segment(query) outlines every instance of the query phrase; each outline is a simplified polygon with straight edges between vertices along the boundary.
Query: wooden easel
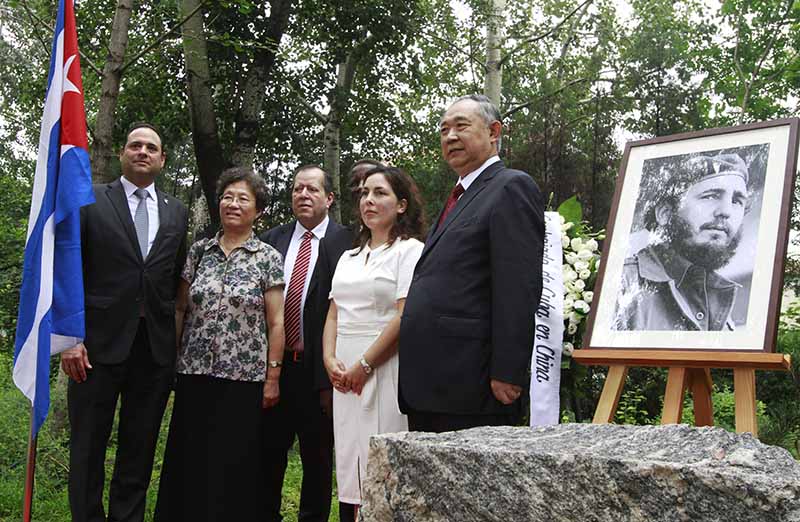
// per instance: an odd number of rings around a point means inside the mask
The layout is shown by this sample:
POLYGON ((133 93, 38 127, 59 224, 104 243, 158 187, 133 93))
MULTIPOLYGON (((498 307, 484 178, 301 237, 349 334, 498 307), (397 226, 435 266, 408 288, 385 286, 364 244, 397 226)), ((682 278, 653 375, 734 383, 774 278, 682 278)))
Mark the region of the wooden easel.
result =
POLYGON ((737 433, 749 432, 757 437, 758 429, 756 417, 755 369, 788 371, 791 367, 790 355, 776 353, 716 352, 700 351, 583 349, 574 351, 573 357, 579 364, 608 366, 609 370, 593 420, 595 424, 609 423, 613 421, 629 367, 669 367, 662 416, 662 424, 680 423, 685 391, 689 388, 693 397, 696 426, 713 426, 713 410, 711 398, 712 384, 710 368, 732 368, 734 372, 734 390, 736 429, 737 433))

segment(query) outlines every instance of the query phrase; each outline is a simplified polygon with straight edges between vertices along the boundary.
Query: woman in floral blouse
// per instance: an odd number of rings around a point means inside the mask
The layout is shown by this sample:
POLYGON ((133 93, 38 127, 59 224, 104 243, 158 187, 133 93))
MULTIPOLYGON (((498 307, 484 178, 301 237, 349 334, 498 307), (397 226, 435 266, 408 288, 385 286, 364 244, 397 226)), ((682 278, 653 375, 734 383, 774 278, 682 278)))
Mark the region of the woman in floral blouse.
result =
POLYGON ((199 521, 258 520, 263 516, 262 409, 274 406, 279 400, 279 381, 284 341, 283 316, 283 263, 280 253, 254 236, 253 225, 266 206, 266 185, 263 179, 248 169, 234 168, 226 171, 220 177, 217 191, 222 229, 214 238, 201 240, 192 245, 183 271, 176 304, 176 325, 180 343, 174 404, 155 516, 156 521, 199 521))

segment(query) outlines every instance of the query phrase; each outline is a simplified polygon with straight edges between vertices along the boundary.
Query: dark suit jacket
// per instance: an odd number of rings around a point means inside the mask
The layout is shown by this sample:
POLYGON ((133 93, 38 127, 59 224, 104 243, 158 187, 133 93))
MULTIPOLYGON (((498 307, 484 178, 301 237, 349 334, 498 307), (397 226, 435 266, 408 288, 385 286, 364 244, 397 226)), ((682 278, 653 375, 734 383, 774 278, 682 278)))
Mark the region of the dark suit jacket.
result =
POLYGON ((494 398, 490 386, 490 378, 520 385, 527 385, 533 341, 534 315, 541 295, 544 230, 543 198, 537 186, 526 173, 505 168, 501 161, 490 166, 473 182, 443 223, 431 230, 416 268, 402 318, 399 342, 399 384, 402 410, 469 415, 500 415, 517 413, 518 404, 505 406, 494 398))
MULTIPOLYGON (((332 388, 324 366, 322 347, 322 335, 328 311, 332 277, 339 259, 343 252, 352 247, 353 237, 351 231, 331 219, 326 229, 325 237, 320 241, 318 258, 310 281, 303 312, 304 366, 313 373, 314 390, 319 390, 332 388)), ((285 257, 297 222, 291 223, 275 227, 262 234, 259 238, 276 249, 285 257)))
POLYGON ((86 320, 85 343, 91 363, 116 364, 124 361, 128 356, 138 328, 141 302, 144 306, 148 338, 153 358, 157 364, 166 366, 174 363, 176 352, 174 314, 177 285, 186 255, 187 210, 180 201, 158 190, 159 229, 146 261, 142 258, 128 204, 122 184, 119 179, 110 183, 94 185, 95 203, 81 209, 81 231, 86 320))

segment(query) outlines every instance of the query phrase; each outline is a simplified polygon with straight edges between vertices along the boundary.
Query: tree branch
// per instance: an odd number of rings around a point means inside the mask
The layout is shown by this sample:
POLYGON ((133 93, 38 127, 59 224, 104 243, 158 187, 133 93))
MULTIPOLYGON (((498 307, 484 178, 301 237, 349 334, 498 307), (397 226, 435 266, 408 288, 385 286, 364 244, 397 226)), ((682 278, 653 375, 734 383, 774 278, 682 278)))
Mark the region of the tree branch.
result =
MULTIPOLYGON (((26 0, 22 0, 21 3, 26 12, 36 23, 32 25, 37 38, 42 44, 48 56, 52 50, 48 47, 44 40, 42 40, 40 34, 35 29, 35 25, 37 24, 49 30, 50 32, 54 32, 54 28, 40 19, 29 7, 26 0)), ((102 77, 103 73, 83 52, 79 50, 80 56, 84 64, 94 71, 98 76, 102 77)))
MULTIPOLYGON (((459 53, 466 55, 468 58, 477 62, 484 68, 487 67, 485 63, 475 56, 475 51, 466 51, 461 49, 454 45, 449 41, 436 35, 424 32, 420 32, 419 35, 430 39, 438 41, 441 43, 447 44, 448 48, 459 53)), ((470 49, 472 49, 472 41, 473 39, 471 35, 470 39, 469 44, 470 49)))
POLYGON ((175 25, 134 56, 120 68, 120 74, 123 74, 126 69, 144 55, 152 50, 183 25, 199 11, 207 2, 207 0, 203 0, 187 15, 175 25))
POLYGON ((289 78, 284 77, 285 81, 285 84, 295 96, 297 100, 306 111, 323 125, 324 125, 328 122, 328 118, 315 109, 305 98, 305 97, 299 89, 293 85, 293 80, 289 78))
POLYGON ((554 26, 544 33, 532 37, 521 41, 504 56, 500 59, 500 66, 504 65, 510 58, 514 54, 524 46, 541 40, 549 36, 557 31, 578 12, 594 0, 584 0, 584 2, 579 5, 554 26))
POLYGON ((528 101, 512 107, 503 113, 502 119, 505 119, 518 111, 529 107, 545 99, 550 98, 579 83, 592 82, 592 83, 599 82, 605 82, 614 83, 616 80, 599 78, 580 78, 571 81, 565 84, 556 90, 534 98, 528 101))

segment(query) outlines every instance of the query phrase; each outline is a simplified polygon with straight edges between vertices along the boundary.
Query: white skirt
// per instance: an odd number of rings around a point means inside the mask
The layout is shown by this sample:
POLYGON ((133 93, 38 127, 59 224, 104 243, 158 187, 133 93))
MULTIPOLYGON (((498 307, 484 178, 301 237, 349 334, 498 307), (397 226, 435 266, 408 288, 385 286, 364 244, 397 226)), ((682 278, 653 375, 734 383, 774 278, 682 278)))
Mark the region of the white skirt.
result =
MULTIPOLYGON (((376 434, 408 431, 407 417, 400 412, 398 404, 398 358, 396 352, 391 358, 373 370, 366 382, 361 394, 333 392, 333 411, 338 497, 341 502, 360 505, 362 487, 366 478, 366 473, 369 437, 376 434)), ((357 363, 379 335, 385 326, 372 323, 339 323, 337 333, 336 356, 347 368, 357 363)))

